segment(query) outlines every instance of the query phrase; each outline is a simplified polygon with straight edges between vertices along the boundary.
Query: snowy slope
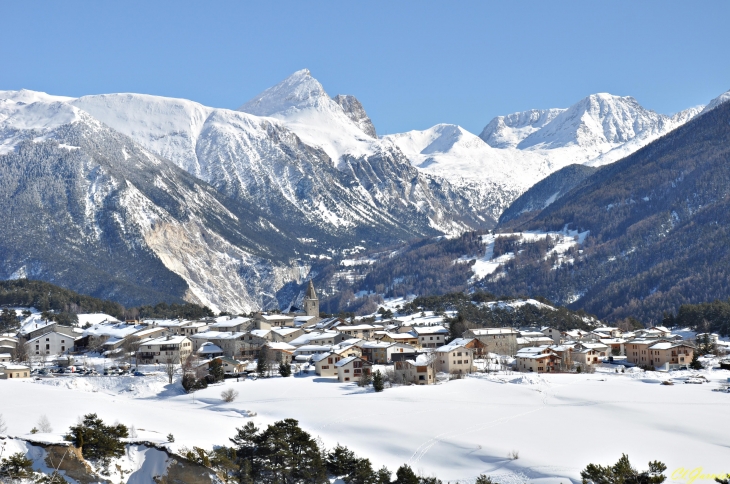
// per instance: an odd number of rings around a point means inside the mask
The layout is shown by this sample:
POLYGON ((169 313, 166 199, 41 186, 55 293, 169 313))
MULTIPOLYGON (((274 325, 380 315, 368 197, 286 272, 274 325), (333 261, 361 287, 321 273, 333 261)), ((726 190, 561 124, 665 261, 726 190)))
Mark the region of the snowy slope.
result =
POLYGON ((710 101, 704 108, 701 113, 703 114, 715 108, 721 104, 725 102, 730 101, 730 91, 728 91, 710 101))

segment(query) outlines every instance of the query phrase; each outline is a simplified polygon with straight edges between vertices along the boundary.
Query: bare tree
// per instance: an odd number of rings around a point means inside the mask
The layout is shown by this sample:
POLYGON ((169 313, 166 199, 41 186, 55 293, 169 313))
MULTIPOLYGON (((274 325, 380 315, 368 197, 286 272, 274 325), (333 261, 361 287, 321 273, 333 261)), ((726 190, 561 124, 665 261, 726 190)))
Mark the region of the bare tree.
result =
POLYGON ((141 338, 138 336, 131 335, 124 339, 121 346, 125 361, 131 363, 132 355, 136 355, 137 352, 140 346, 141 338))
POLYGON ((176 364, 175 360, 172 356, 168 356, 165 362, 165 371, 168 377, 169 383, 172 384, 174 377, 176 368, 176 364))
POLYGON ((7 431, 7 426, 5 422, 2 414, 0 414, 0 434, 5 434, 7 431))
POLYGON ((29 362, 30 346, 28 343, 22 343, 19 341, 15 349, 14 353, 14 357, 17 362, 21 363, 25 363, 29 362))
POLYGON ((46 415, 41 415, 37 423, 36 427, 40 433, 51 433, 53 430, 51 425, 50 424, 49 420, 46 415))

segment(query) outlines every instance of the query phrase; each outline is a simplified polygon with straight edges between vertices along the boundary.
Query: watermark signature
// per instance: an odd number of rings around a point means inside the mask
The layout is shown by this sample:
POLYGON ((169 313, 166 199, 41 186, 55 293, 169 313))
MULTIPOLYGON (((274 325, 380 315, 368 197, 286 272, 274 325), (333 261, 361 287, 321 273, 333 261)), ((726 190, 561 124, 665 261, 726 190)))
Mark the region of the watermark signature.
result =
POLYGON ((698 467, 690 469, 680 467, 671 472, 671 479, 677 481, 685 481, 689 484, 693 483, 696 481, 701 481, 706 480, 713 481, 717 478, 722 479, 730 478, 730 473, 722 473, 718 474, 710 473, 706 473, 702 467, 698 467))

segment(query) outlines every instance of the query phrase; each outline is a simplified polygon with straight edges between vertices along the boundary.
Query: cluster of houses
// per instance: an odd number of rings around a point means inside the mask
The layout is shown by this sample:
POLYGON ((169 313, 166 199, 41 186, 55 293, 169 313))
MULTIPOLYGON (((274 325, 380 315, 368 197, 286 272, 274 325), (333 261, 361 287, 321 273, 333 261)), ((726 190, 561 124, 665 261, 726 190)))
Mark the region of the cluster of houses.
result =
POLYGON ((74 352, 96 351, 111 357, 134 354, 137 364, 182 364, 193 359, 200 367, 218 359, 227 374, 239 374, 253 367, 253 361, 266 357, 272 368, 279 364, 294 364, 313 369, 318 376, 335 378, 343 382, 356 381, 371 374, 373 365, 392 365, 392 378, 398 382, 423 385, 436 383, 436 374, 464 375, 476 371, 475 360, 488 361, 509 360, 514 370, 535 373, 569 371, 579 366, 586 369, 608 361, 663 370, 683 369, 692 361, 694 346, 666 328, 660 327, 624 332, 617 328, 600 327, 590 331, 560 331, 554 328, 487 328, 469 329, 459 338, 449 340, 450 333, 438 316, 429 321, 397 317, 390 320, 369 323, 332 318, 321 319, 317 295, 311 281, 304 297, 302 312, 289 314, 256 314, 252 317, 224 316, 199 320, 155 319, 122 322, 107 316, 87 315, 90 319, 83 328, 70 328, 36 318, 27 320, 17 337, 0 336, 0 378, 20 378, 29 376, 30 368, 10 362, 10 354, 23 344, 29 358, 49 358, 74 352))

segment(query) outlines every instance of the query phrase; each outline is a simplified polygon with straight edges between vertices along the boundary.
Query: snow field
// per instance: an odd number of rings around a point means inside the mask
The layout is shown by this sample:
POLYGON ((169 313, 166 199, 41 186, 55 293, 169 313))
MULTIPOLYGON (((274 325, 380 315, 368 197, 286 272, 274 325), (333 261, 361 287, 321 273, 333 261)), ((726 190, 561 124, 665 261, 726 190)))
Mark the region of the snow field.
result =
POLYGON ((226 445, 230 436, 250 419, 260 427, 285 418, 297 418, 303 428, 331 447, 339 442, 372 461, 375 466, 387 465, 393 472, 404 462, 427 475, 436 475, 444 481, 472 482, 479 473, 495 474, 501 482, 528 480, 552 482, 579 481, 579 471, 589 463, 613 463, 625 452, 638 467, 655 458, 668 464, 668 474, 681 467, 688 469, 702 467, 705 472, 727 472, 730 414, 726 411, 730 396, 710 390, 730 376, 730 371, 704 371, 712 383, 700 385, 658 385, 668 374, 614 373, 600 371, 594 374, 483 374, 434 386, 389 388, 380 394, 332 379, 313 376, 236 381, 231 379, 190 395, 183 394, 178 384, 170 386, 156 380, 157 391, 131 393, 124 378, 109 378, 95 392, 86 385, 59 385, 45 381, 0 381, 0 412, 4 415, 10 435, 23 435, 33 427, 41 414, 47 414, 56 433, 64 431, 81 415, 94 412, 106 420, 136 426, 139 437, 163 443, 168 432, 177 438, 172 447, 226 445), (230 386, 239 392, 238 400, 223 404, 219 393, 230 386), (507 458, 512 451, 519 452, 519 460, 507 458))

